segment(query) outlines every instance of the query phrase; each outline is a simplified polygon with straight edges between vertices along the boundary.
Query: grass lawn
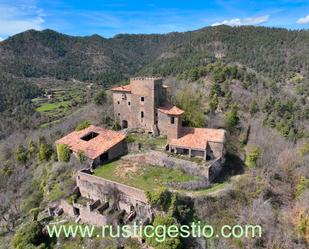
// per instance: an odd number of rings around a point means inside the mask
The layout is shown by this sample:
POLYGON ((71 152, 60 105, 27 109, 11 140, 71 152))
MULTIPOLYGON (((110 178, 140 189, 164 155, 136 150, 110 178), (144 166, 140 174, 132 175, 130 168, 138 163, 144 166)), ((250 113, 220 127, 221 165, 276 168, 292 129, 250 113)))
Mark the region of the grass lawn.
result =
POLYGON ((195 177, 184 173, 177 169, 173 169, 156 166, 144 165, 134 165, 128 167, 128 162, 123 162, 122 160, 118 160, 99 167, 95 169, 95 175, 114 181, 145 190, 146 191, 152 191, 156 189, 165 185, 170 182, 185 182, 190 181, 195 179, 195 177), (125 167, 130 170, 124 171, 125 167))
POLYGON ((165 137, 153 137, 152 135, 148 134, 142 134, 130 133, 132 134, 128 134, 128 141, 133 142, 137 142, 141 144, 142 145, 152 145, 161 148, 165 148, 165 147, 167 143, 167 138, 165 137))

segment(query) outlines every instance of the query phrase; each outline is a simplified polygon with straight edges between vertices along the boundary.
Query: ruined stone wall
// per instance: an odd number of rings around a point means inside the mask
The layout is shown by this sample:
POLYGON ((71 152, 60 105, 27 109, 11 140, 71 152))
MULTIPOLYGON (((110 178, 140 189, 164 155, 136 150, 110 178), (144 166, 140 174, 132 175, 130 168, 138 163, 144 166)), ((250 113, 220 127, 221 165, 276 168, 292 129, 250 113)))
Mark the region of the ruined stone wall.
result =
MULTIPOLYGON (((122 121, 125 120, 128 122, 128 128, 132 128, 132 112, 131 113, 132 106, 131 95, 130 93, 120 92, 114 92, 113 94, 113 98, 114 110, 115 118, 119 120, 120 124, 121 125, 122 125, 122 121)), ((134 116, 136 114, 134 113, 133 113, 134 116)))
POLYGON ((62 199, 60 202, 59 207, 62 208, 64 213, 69 216, 74 217, 74 215, 73 206, 68 203, 65 199, 62 199))
POLYGON ((79 217, 80 217, 82 222, 97 226, 99 227, 100 226, 107 224, 107 217, 95 211, 90 211, 89 207, 88 206, 84 206, 80 205, 78 206, 80 214, 79 217))
POLYGON ((134 204, 138 202, 143 203, 147 203, 147 199, 144 191, 139 189, 115 182, 99 177, 82 172, 78 172, 76 181, 82 196, 95 200, 104 198, 104 195, 106 195, 106 191, 110 190, 112 188, 118 190, 121 195, 121 198, 125 201, 129 200, 134 204))

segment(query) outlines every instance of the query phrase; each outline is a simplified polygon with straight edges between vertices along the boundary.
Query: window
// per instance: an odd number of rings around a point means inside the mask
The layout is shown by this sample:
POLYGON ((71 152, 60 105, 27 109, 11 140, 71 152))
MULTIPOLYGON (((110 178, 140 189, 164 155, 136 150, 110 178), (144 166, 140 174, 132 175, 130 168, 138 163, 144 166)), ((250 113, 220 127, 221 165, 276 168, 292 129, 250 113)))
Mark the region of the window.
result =
POLYGON ((141 102, 144 102, 144 97, 141 97, 141 102))
POLYGON ((120 104, 120 101, 117 101, 118 104, 120 104))
POLYGON ((88 141, 94 138, 99 135, 99 134, 95 132, 91 132, 85 135, 86 136, 81 137, 82 140, 87 141, 88 141))
POLYGON ((129 101, 128 103, 129 107, 131 103, 129 101))
POLYGON ((118 113, 118 116, 120 116, 120 113, 118 113))
POLYGON ((158 121, 156 119, 155 123, 158 124, 158 121))
POLYGON ((171 124, 174 124, 175 122, 175 117, 171 117, 171 124))
POLYGON ((141 118, 144 118, 144 112, 142 110, 141 114, 141 118))

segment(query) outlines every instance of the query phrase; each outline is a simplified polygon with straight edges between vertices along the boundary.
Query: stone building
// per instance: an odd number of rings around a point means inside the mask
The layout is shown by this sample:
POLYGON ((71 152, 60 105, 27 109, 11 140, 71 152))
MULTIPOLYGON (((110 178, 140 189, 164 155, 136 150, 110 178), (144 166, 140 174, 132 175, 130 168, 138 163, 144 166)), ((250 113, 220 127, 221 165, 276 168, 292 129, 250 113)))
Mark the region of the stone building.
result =
POLYGON ((106 129, 96 126, 92 125, 87 128, 80 131, 74 131, 71 133, 56 141, 56 144, 64 144, 68 146, 74 156, 78 157, 78 153, 82 153, 85 157, 91 167, 106 163, 126 153, 127 148, 125 140, 126 135, 121 132, 106 129))
POLYGON ((132 78, 129 85, 112 88, 113 94, 113 99, 115 116, 120 122, 121 128, 137 129, 141 129, 148 133, 167 135, 169 127, 173 132, 175 127, 179 124, 178 118, 183 112, 183 111, 167 102, 167 86, 163 85, 163 82, 161 78, 132 78), (173 119, 173 123, 169 122, 173 119))
POLYGON ((224 158, 225 152, 226 135, 225 130, 221 129, 196 128, 182 127, 181 117, 184 111, 168 102, 167 97, 167 86, 163 84, 162 78, 133 78, 128 85, 112 88, 113 94, 114 114, 119 121, 123 129, 140 129, 148 133, 156 135, 167 135, 168 140, 167 149, 171 152, 182 154, 186 154, 191 157, 192 156, 202 157, 206 160, 224 158))

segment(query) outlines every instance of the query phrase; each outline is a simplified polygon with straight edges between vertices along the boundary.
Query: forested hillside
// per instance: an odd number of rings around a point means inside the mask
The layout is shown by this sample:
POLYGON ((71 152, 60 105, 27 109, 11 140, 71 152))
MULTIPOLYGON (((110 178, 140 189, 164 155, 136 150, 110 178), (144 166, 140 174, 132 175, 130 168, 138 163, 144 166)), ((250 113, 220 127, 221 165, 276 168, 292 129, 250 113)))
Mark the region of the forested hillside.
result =
POLYGON ((217 58, 221 58, 227 62, 238 62, 254 69, 259 72, 276 80, 281 80, 296 73, 300 73, 306 75, 309 67, 309 31, 290 31, 283 29, 256 27, 237 27, 219 26, 217 27, 209 27, 195 31, 180 33, 171 33, 164 35, 118 35, 110 39, 106 39, 96 35, 85 37, 74 37, 61 34, 51 30, 37 31, 32 30, 13 36, 0 44, 0 70, 17 76, 28 77, 35 77, 48 76, 63 79, 71 78, 94 81, 104 84, 112 84, 120 80, 141 72, 164 75, 176 74, 187 68, 211 62, 217 58))

